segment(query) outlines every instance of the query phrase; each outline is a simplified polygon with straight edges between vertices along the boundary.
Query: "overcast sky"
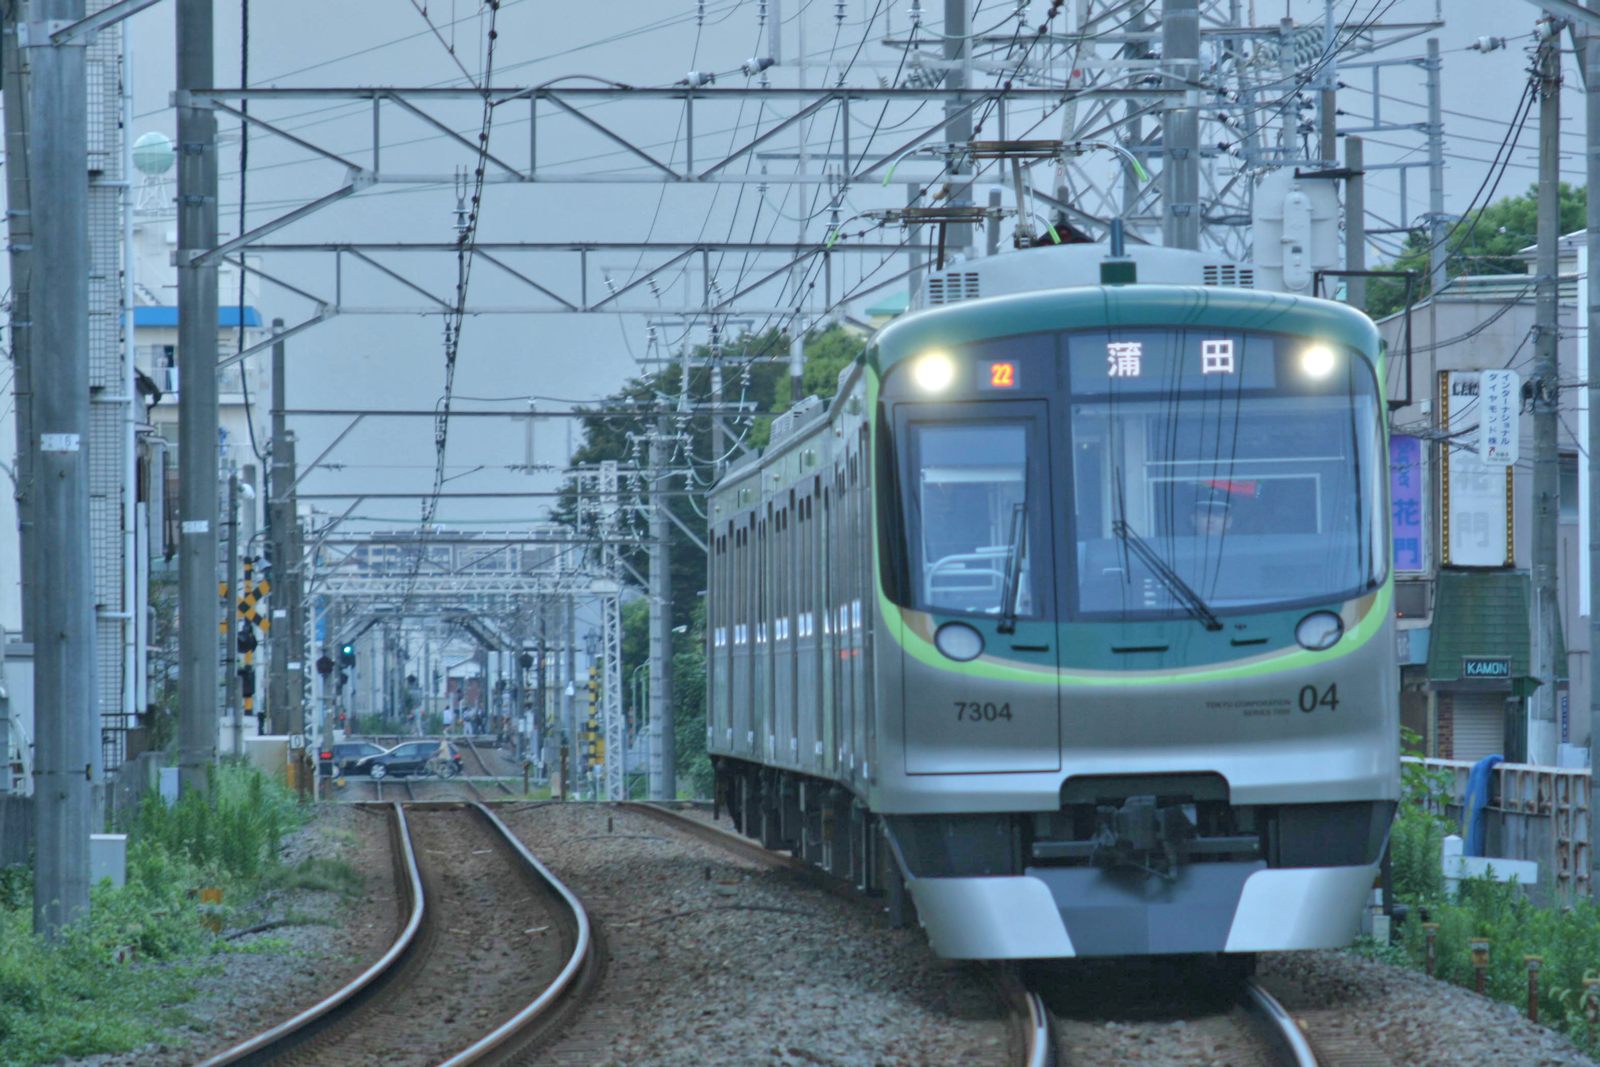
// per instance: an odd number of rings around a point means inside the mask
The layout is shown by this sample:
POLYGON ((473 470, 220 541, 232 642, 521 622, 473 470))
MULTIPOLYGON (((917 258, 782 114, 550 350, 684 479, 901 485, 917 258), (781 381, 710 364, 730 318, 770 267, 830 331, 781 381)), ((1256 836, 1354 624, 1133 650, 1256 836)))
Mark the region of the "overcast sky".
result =
MULTIPOLYGON (((494 82, 505 87, 584 75, 639 85, 671 84, 692 70, 717 72, 719 85, 745 84, 738 65, 769 50, 757 33, 757 0, 598 0, 583 4, 506 0, 499 15, 494 82)), ((484 24, 476 0, 257 0, 250 28, 250 83, 283 87, 460 84, 483 69, 484 24)), ((481 241, 665 239, 796 239, 803 217, 826 206, 788 187, 633 184, 490 185, 478 233, 481 241)), ((648 343, 643 317, 496 314, 470 318, 463 331, 455 390, 465 406, 521 409, 521 401, 493 403, 464 398, 597 398, 637 372, 648 343)), ((1521 94, 1536 6, 1515 0, 1451 0, 1439 36, 1445 54, 1446 210, 1462 211, 1479 187, 1521 94), (1467 48, 1479 36, 1505 36, 1509 47, 1485 55, 1467 48)), ((290 406, 432 408, 443 387, 443 349, 440 317, 347 316, 317 327, 290 341, 290 406)), ((832 0, 783 0, 785 64, 769 73, 774 85, 795 85, 802 24, 812 86, 852 63, 851 85, 892 77, 901 53, 871 41, 856 53, 864 20, 881 7, 904 35, 910 0, 847 0, 839 25, 832 0)), ((454 239, 457 195, 452 187, 384 186, 343 202, 273 236, 279 241, 454 239)), ((430 420, 372 422, 360 428, 329 457, 348 466, 311 476, 303 490, 424 489, 432 482, 433 446, 430 420)), ((251 139, 247 198, 252 226, 343 185, 342 168, 258 131, 251 139)), ((501 490, 554 488, 557 479, 510 473, 525 452, 521 423, 462 420, 452 427, 448 456, 453 489, 501 490)), ((138 135, 151 129, 173 134, 173 4, 166 2, 132 19, 138 135)), ((370 165, 371 115, 367 105, 258 102, 252 111, 321 146, 370 165)), ((395 172, 448 172, 471 156, 391 105, 383 110, 383 169, 395 172)), ((547 108, 541 112, 540 165, 642 173, 637 160, 547 108)), ((674 110, 631 100, 592 112, 663 159, 683 163, 684 143, 674 110)), ((1426 208, 1426 170, 1415 169, 1402 208, 1398 171, 1377 169, 1368 177, 1368 204, 1377 224, 1415 221, 1426 208)), ((1383 118, 1419 124, 1426 118, 1421 69, 1398 67, 1382 72, 1383 118)), ((342 280, 346 303, 395 305, 426 302, 370 268, 347 264, 342 280)), ((551 304, 508 275, 480 264, 473 273, 471 302, 479 307, 551 304)), ((263 258, 262 268, 329 297, 336 286, 328 257, 280 256, 263 258)), ((446 300, 456 280, 453 256, 386 256, 384 262, 446 300)), ((217 84, 239 84, 239 1, 217 0, 217 84)), ((1376 10, 1388 24, 1432 19, 1435 0, 1338 0, 1336 12, 1362 20, 1376 10)), ((517 163, 527 160, 528 110, 521 105, 496 112, 490 149, 517 163)), ((697 115, 696 159, 711 160, 734 143, 728 126, 760 117, 755 106, 742 113, 697 115)), ((532 521, 539 502, 446 502, 439 519, 532 521)), ((532 278, 576 300, 577 267, 569 255, 515 260, 532 278)), ((1420 130, 1368 135, 1368 164, 1424 159, 1420 130)), ((237 123, 224 119, 222 230, 237 233, 237 123)), ((1341 126, 1366 125, 1373 103, 1367 69, 1345 69, 1341 126)), ((1564 102, 1568 177, 1581 182, 1582 94, 1570 72, 1564 102)), ((1536 125, 1530 121, 1497 194, 1521 193, 1533 181, 1536 125)), ((1303 22, 1321 21, 1322 2, 1245 0, 1262 26, 1290 13, 1303 22)), ((641 266, 638 255, 614 253, 591 260, 591 299, 604 283, 601 272, 623 285, 641 266)), ((263 284, 258 301, 265 316, 300 321, 311 306, 286 291, 263 284)), ((324 419, 297 422, 301 459, 317 454, 341 427, 324 419)), ((843 214, 905 200, 902 188, 883 190, 875 181, 853 189, 843 214)), ((715 261, 716 282, 726 293, 763 272, 737 256, 715 261)), ((563 462, 566 425, 553 419, 540 427, 536 459, 563 462)), ((470 102, 433 109, 453 129, 475 131, 479 108, 470 102)), ((371 503, 359 513, 374 520, 414 521, 415 504, 371 503)), ((1013 0, 974 0, 978 28, 1002 24, 1013 0)), ((697 268, 660 295, 665 308, 704 282, 697 268)), ((1383 52, 1382 59, 1422 55, 1422 37, 1383 52)), ((876 115, 852 115, 858 153, 876 115)), ((813 242, 825 235, 829 214, 824 209, 804 230, 813 242)), ((836 284, 853 285, 858 267, 841 255, 836 284)), ((825 149, 834 129, 822 121, 811 132, 813 149, 825 149)), ((908 134, 880 131, 872 147, 886 152, 908 134)), ((767 147, 792 151, 796 142, 787 132, 767 147)), ((938 0, 923 0, 932 21, 943 9, 938 0)), ((910 114, 905 108, 879 124, 890 128, 910 114)), ((872 239, 899 240, 894 229, 872 239)))

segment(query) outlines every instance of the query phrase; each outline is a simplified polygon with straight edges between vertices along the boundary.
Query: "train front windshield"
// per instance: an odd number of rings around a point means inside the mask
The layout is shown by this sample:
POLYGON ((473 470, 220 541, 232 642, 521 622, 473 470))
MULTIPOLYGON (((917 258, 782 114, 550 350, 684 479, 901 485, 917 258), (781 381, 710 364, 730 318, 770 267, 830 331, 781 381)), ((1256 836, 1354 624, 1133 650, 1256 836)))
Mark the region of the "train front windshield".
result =
MULTIPOLYGON (((1381 402, 1371 368, 1355 352, 1302 337, 1226 330, 1118 329, 1063 334, 1058 347, 1039 337, 1019 346, 1018 379, 1028 384, 1006 400, 990 390, 966 404, 914 410, 900 424, 908 475, 902 483, 913 607, 976 614, 1046 615, 1053 600, 1075 618, 1098 619, 1218 614, 1343 599, 1365 592, 1384 578, 1387 562, 1382 472, 1381 402), (1042 595, 1053 580, 1061 596, 1042 595)), ((983 353, 1008 354, 1005 345, 985 345, 983 353)))
POLYGON ((1382 490, 1381 405, 1372 372, 1355 353, 1305 338, 1220 331, 1124 330, 1067 337, 1070 390, 1072 524, 1074 528, 1075 615, 1086 618, 1178 611, 1191 591, 1215 612, 1339 599, 1365 592, 1386 574, 1386 545, 1382 490))

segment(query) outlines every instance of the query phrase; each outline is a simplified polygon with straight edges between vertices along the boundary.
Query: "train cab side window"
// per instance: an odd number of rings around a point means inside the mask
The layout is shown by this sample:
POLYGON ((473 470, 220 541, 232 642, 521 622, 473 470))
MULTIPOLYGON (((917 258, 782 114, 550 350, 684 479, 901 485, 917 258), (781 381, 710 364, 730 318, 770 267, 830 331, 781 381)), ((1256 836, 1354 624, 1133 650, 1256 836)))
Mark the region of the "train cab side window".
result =
POLYGON ((1015 573, 1011 610, 1020 618, 1038 616, 1041 590, 1038 544, 1043 544, 1049 506, 1032 443, 1035 419, 988 419, 910 423, 904 441, 910 452, 910 468, 900 485, 908 537, 911 594, 917 608, 997 616, 1005 613, 1004 594, 1015 573))

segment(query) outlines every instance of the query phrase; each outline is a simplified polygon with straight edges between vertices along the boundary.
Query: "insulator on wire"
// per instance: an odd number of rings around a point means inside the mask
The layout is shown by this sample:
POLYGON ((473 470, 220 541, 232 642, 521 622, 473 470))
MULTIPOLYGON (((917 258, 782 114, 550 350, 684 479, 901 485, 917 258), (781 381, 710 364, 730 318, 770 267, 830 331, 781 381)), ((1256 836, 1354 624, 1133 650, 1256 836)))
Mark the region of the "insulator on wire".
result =
POLYGON ((716 80, 716 72, 690 71, 680 83, 691 88, 714 84, 716 80))
POLYGON ((908 13, 912 28, 915 29, 920 28, 923 16, 922 5, 921 0, 912 0, 910 9, 908 13))
POLYGON ((837 23, 842 24, 845 18, 845 11, 846 5, 845 0, 835 0, 835 11, 834 16, 837 23))
POLYGON ((752 57, 744 61, 741 65, 741 71, 747 76, 753 76, 766 70, 774 65, 774 60, 769 56, 752 57))
POLYGON ((455 227, 459 236, 464 236, 469 228, 469 217, 466 200, 467 194, 467 180, 464 168, 457 167, 455 182, 457 196, 455 214, 455 227))

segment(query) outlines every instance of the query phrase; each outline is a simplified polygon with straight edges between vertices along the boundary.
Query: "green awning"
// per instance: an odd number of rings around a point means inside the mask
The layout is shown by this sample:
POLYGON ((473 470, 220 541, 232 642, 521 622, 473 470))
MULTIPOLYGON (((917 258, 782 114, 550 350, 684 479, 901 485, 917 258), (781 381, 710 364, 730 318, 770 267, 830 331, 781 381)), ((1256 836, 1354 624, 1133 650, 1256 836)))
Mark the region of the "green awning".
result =
MULTIPOLYGON (((1463 571, 1443 569, 1438 572, 1427 666, 1429 682, 1445 683, 1486 677, 1493 678, 1496 661, 1509 661, 1506 677, 1516 692, 1527 696, 1540 682, 1532 677, 1530 625, 1531 578, 1524 570, 1463 571)), ((1558 680, 1566 679, 1566 657, 1563 637, 1558 624, 1555 662, 1558 680)))

